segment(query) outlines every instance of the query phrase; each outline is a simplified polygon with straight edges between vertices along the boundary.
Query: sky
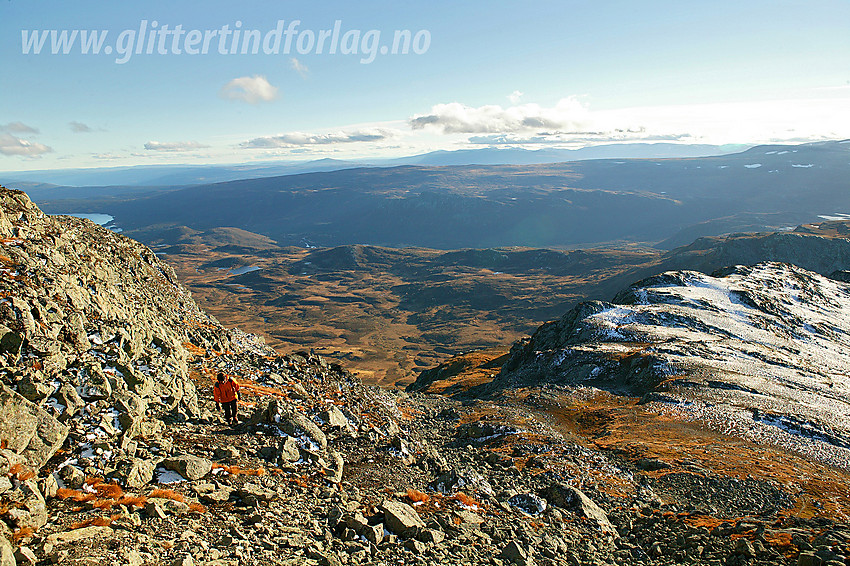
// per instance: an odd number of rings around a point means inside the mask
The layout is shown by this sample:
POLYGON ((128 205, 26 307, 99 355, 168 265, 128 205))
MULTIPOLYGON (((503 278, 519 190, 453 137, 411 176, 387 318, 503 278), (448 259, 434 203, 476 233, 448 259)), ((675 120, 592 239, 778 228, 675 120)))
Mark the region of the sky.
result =
POLYGON ((240 163, 285 160, 388 158, 435 151, 493 147, 574 148, 605 143, 646 142, 749 144, 850 138, 850 2, 819 0, 652 1, 427 1, 172 1, 118 2, 114 1, 0 0, 0 68, 6 81, 0 88, 0 171, 165 164, 240 163), (83 54, 83 35, 90 44, 83 54))

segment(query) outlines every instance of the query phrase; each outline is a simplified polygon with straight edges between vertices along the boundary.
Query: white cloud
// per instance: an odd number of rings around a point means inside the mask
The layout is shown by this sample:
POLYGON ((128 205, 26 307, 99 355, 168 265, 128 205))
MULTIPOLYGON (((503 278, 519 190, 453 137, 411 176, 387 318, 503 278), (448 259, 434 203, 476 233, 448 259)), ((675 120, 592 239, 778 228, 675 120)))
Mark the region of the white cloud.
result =
POLYGON ((9 134, 0 134, 0 154, 11 156, 25 156, 34 157, 54 151, 53 149, 45 145, 38 143, 25 140, 9 134))
POLYGON ((278 88, 271 85, 264 75, 255 75, 251 77, 246 76, 233 79, 223 86, 219 94, 223 98, 233 100, 240 100, 251 104, 255 104, 264 101, 271 101, 278 97, 278 88))
POLYGON ((568 97, 560 100, 554 107, 548 108, 532 103, 512 106, 505 108, 498 105, 487 105, 475 108, 457 102, 435 105, 429 113, 412 117, 409 122, 413 129, 435 129, 447 134, 454 133, 467 133, 471 134, 524 132, 545 129, 550 130, 587 131, 591 122, 590 111, 574 97, 568 97))
POLYGON ((15 134, 36 134, 40 133, 38 129, 30 126, 19 121, 16 121, 5 124, 0 125, 0 131, 4 131, 9 132, 15 134))
POLYGON ((290 61, 291 68, 297 72, 303 79, 308 75, 309 71, 308 67, 293 56, 290 61))
POLYGON ((144 149, 150 151, 173 152, 185 152, 210 147, 208 146, 195 141, 181 142, 168 142, 150 141, 144 144, 144 149))
POLYGON ((69 126, 72 132, 77 133, 88 133, 93 130, 87 125, 83 123, 76 121, 69 122, 69 126))
POLYGON ((355 130, 320 133, 293 132, 272 136, 259 137, 239 144, 244 148, 289 148, 314 145, 324 145, 359 142, 375 142, 393 138, 401 133, 396 130, 381 128, 365 128, 355 130))
POLYGON ((510 102, 515 105, 519 104, 519 103, 524 95, 524 93, 518 90, 515 90, 507 97, 510 102))

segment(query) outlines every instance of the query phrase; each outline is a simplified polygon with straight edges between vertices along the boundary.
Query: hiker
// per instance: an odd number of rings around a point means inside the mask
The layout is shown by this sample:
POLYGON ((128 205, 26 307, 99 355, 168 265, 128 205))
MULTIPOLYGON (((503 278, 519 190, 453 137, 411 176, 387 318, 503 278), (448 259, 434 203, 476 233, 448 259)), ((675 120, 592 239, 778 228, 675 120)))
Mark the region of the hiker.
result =
POLYGON ((226 423, 234 425, 238 424, 237 413, 237 407, 239 384, 230 377, 226 378, 223 373, 218 373, 217 378, 217 382, 214 387, 214 398, 217 410, 221 410, 223 404, 226 423))

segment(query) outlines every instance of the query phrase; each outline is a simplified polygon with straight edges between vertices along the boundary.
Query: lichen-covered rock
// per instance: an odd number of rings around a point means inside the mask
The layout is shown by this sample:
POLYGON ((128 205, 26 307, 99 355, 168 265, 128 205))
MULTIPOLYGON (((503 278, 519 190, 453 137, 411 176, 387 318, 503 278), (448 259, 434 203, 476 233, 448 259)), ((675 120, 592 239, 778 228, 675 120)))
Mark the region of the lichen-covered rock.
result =
POLYGON ((0 421, 0 441, 10 450, 24 457, 29 465, 38 469, 61 447, 68 433, 68 428, 59 422, 45 411, 24 397, 4 386, 0 386, 0 413, 3 417, 0 421))

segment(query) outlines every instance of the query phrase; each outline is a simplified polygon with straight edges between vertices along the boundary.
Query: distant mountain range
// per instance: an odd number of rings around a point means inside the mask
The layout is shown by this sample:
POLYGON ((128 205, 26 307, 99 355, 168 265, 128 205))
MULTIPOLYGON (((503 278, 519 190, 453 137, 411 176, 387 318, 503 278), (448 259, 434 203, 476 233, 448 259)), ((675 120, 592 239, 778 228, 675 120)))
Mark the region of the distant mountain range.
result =
POLYGON ((615 242, 645 242, 671 249, 705 236, 736 232, 786 229, 827 216, 850 212, 850 142, 824 142, 792 146, 759 146, 740 153, 710 157, 663 159, 610 159, 534 165, 427 166, 367 167, 181 187, 159 188, 130 187, 68 188, 33 187, 27 192, 49 213, 94 212, 115 216, 115 224, 146 241, 156 237, 155 229, 182 226, 201 231, 219 227, 234 227, 263 235, 283 245, 326 246, 365 244, 393 247, 417 246, 444 249, 516 246, 539 247, 584 247, 615 242))
POLYGON ((0 177, 7 184, 25 189, 22 183, 28 187, 41 184, 79 187, 92 186, 168 186, 213 183, 252 178, 257 178, 375 166, 382 167, 405 165, 507 165, 540 164, 604 158, 663 158, 719 155, 743 149, 748 146, 689 145, 667 143, 608 144, 571 150, 563 149, 549 149, 533 150, 511 147, 483 147, 478 149, 449 151, 436 151, 424 154, 392 159, 340 160, 327 158, 317 160, 250 163, 227 165, 168 165, 28 171, 0 173, 0 177))

